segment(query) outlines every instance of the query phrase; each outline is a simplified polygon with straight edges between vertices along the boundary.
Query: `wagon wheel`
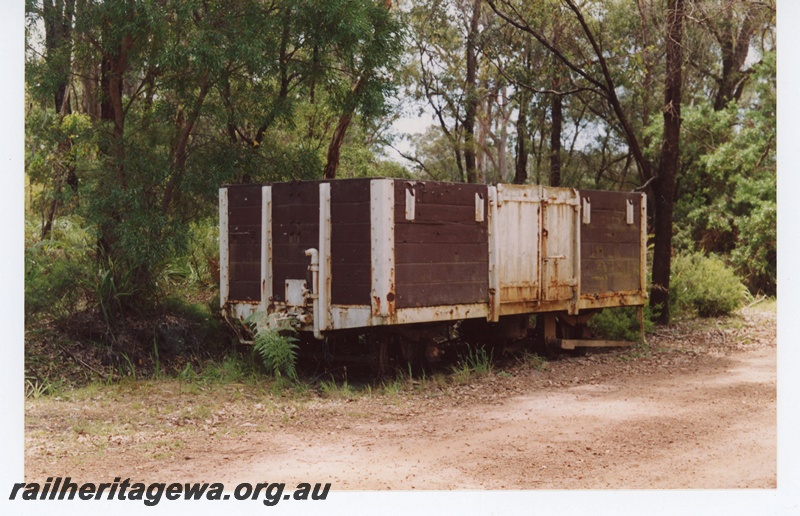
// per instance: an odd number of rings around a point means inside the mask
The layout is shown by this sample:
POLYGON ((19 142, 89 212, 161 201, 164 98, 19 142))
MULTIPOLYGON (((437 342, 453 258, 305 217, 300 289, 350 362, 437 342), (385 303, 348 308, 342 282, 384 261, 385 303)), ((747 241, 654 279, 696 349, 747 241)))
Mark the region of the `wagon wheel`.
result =
POLYGON ((536 318, 536 322, 534 326, 528 330, 528 340, 530 348, 533 352, 543 357, 550 356, 550 354, 545 341, 545 337, 543 320, 543 316, 537 314, 536 318))
POLYGON ((392 346, 394 338, 391 334, 372 330, 365 335, 366 338, 367 350, 370 362, 374 367, 373 371, 377 373, 378 378, 385 376, 390 372, 390 365, 391 355, 390 350, 392 346))
POLYGON ((425 344, 421 341, 417 341, 401 336, 397 336, 400 340, 399 345, 404 367, 409 368, 416 374, 422 370, 424 364, 425 354, 425 344))
POLYGON ((384 338, 379 341, 377 345, 378 366, 378 370, 379 376, 383 377, 387 375, 389 371, 389 345, 388 340, 384 338))

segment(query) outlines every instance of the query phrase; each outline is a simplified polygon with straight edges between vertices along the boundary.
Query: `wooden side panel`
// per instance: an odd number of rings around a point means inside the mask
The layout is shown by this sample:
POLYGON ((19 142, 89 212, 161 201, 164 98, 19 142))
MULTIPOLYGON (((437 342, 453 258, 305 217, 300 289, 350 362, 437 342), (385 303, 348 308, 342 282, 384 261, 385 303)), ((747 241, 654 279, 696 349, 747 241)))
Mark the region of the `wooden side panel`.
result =
POLYGON ((228 300, 235 301, 259 302, 261 293, 260 285, 261 235, 261 185, 233 185, 228 187, 228 241, 229 263, 229 287, 228 300))
POLYGON ((488 210, 488 189, 486 185, 417 182, 395 180, 395 239, 396 305, 398 309, 404 308, 488 302, 488 223, 484 215, 488 210))
POLYGON ((314 181, 302 182, 294 182, 272 184, 272 216, 273 226, 272 230, 273 240, 272 244, 273 262, 273 297, 275 301, 281 302, 285 301, 285 279, 305 279, 307 275, 309 260, 304 254, 306 249, 318 247, 319 233, 319 182, 314 181))
POLYGON ((642 253, 641 210, 642 194, 636 193, 612 192, 589 190, 581 190, 580 195, 582 200, 581 251, 581 287, 582 295, 591 295, 640 290, 641 257, 642 253), (632 223, 628 222, 629 210, 632 214, 632 223), (589 224, 585 223, 586 219, 587 203, 589 224))
POLYGON ((355 179, 335 181, 331 183, 331 224, 332 228, 331 243, 331 303, 343 305, 370 305, 371 274, 370 231, 370 179, 355 179))

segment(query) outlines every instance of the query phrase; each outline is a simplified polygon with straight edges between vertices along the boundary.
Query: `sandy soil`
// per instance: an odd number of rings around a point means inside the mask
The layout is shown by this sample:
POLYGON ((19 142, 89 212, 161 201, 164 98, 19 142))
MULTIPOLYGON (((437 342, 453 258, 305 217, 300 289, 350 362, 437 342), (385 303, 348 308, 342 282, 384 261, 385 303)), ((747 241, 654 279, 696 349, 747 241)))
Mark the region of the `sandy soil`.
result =
POLYGON ((373 389, 275 394, 262 385, 186 385, 176 381, 130 382, 114 386, 95 386, 54 397, 26 401, 26 481, 42 481, 49 476, 70 476, 75 480, 108 482, 117 476, 143 482, 203 481, 214 482, 332 482, 333 489, 372 490, 497 489, 776 488, 776 318, 774 305, 749 308, 736 317, 685 323, 658 330, 647 349, 595 351, 541 363, 534 359, 519 359, 490 374, 460 382, 442 375, 373 389))

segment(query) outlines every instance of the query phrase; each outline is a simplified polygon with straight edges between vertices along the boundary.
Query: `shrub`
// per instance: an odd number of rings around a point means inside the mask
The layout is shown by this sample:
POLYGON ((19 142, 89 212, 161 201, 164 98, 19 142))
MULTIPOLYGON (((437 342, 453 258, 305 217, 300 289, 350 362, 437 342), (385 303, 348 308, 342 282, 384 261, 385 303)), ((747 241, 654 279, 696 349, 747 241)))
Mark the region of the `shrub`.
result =
POLYGON ((92 255, 93 247, 91 243, 92 236, 77 217, 69 218, 55 219, 49 238, 38 240, 38 224, 30 220, 26 225, 25 271, 25 311, 26 321, 30 322, 42 317, 64 319, 87 305, 93 288, 92 255))
MULTIPOLYGON (((588 325, 594 335, 610 340, 621 340, 635 342, 641 341, 640 324, 637 315, 637 307, 623 307, 621 308, 606 309, 595 315, 588 321, 588 325)), ((649 305, 645 305, 644 310, 644 324, 646 333, 652 332, 653 327, 653 315, 650 310, 649 305)))
POLYGON ((695 313, 702 317, 712 317, 730 314, 740 307, 748 292, 731 267, 727 266, 721 258, 713 255, 707 256, 697 253, 680 255, 673 259, 670 295, 671 312, 677 315, 683 313, 695 313))

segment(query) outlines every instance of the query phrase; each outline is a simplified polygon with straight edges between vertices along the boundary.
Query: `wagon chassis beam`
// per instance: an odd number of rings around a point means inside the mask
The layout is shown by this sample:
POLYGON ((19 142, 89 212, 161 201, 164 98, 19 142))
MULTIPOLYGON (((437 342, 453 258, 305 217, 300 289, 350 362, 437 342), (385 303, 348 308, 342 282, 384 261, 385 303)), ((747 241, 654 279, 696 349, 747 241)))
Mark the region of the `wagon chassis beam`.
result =
MULTIPOLYGON (((545 343, 549 347, 565 350, 573 350, 577 348, 631 347, 636 343, 629 341, 580 338, 564 338, 563 335, 565 327, 577 328, 585 324, 597 311, 593 311, 574 315, 563 313, 547 313, 542 315, 544 320, 543 329, 545 343), (562 337, 558 337, 558 330, 561 325, 562 337)), ((637 306, 637 317, 640 323, 641 341, 645 342, 643 306, 637 306)))

